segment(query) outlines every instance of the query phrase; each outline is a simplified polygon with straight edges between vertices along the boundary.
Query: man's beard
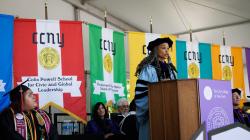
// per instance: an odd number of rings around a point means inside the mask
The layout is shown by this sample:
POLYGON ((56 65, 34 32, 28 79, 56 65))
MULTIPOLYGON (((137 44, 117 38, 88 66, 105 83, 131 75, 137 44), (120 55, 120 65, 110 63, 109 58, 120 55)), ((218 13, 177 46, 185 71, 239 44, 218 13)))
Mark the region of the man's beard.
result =
POLYGON ((128 114, 128 112, 122 112, 122 115, 126 117, 128 114))

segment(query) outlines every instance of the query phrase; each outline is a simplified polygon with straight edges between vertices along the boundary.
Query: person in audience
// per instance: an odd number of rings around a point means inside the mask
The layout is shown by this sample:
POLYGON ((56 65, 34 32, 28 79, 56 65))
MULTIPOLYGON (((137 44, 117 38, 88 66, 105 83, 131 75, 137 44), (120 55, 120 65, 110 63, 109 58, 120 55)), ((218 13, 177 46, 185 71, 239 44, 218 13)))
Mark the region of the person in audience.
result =
POLYGON ((243 104, 243 108, 242 109, 245 114, 247 118, 247 123, 246 124, 249 128, 250 126, 250 102, 248 101, 243 104))
POLYGON ((3 111, 0 115, 0 138, 4 140, 56 140, 57 138, 57 132, 54 128, 49 116, 45 111, 36 108, 37 104, 35 98, 34 98, 32 90, 26 86, 22 84, 15 88, 5 95, 5 96, 9 95, 11 103, 9 107, 3 111))
POLYGON ((123 98, 122 98, 118 100, 117 105, 118 109, 118 113, 113 113, 111 119, 119 126, 121 121, 128 115, 129 111, 129 103, 127 99, 123 98))
POLYGON ((119 100, 117 104, 118 108, 118 112, 122 114, 123 116, 127 116, 129 112, 129 103, 127 99, 123 98, 119 99, 119 100))
POLYGON ((136 83, 135 93, 136 113, 139 130, 139 140, 148 140, 150 139, 149 126, 148 94, 148 84, 160 81, 167 80, 175 80, 176 78, 175 72, 177 72, 175 66, 172 64, 170 56, 169 51, 172 46, 173 42, 170 38, 158 38, 153 41, 151 41, 147 47, 147 48, 149 52, 148 56, 146 57, 138 64, 135 75, 135 76, 139 77, 136 83), (168 62, 165 61, 168 60, 168 62))
POLYGON ((99 102, 95 104, 93 111, 93 118, 87 124, 85 131, 85 136, 87 139, 96 140, 118 140, 122 139, 122 136, 119 130, 119 128, 113 121, 108 118, 108 114, 107 110, 102 102, 99 102))
POLYGON ((248 126, 250 126, 250 120, 248 114, 247 114, 241 109, 239 107, 241 96, 241 91, 237 88, 233 89, 232 88, 233 104, 233 108, 234 118, 234 122, 239 122, 248 126))
POLYGON ((245 102, 242 109, 246 114, 250 115, 250 102, 248 101, 249 102, 245 102))
POLYGON ((135 100, 131 100, 133 101, 130 103, 129 109, 130 107, 128 115, 121 121, 120 126, 120 130, 123 135, 125 135, 126 139, 129 140, 138 140, 138 132, 136 118, 136 109, 135 100))

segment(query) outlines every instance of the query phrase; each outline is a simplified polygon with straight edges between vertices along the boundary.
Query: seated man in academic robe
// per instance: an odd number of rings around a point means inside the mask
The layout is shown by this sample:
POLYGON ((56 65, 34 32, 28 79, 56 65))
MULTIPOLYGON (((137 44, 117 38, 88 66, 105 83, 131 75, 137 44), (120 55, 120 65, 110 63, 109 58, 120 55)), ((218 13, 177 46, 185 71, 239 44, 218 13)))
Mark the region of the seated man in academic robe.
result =
POLYGON ((127 99, 123 98, 122 98, 117 102, 118 112, 119 113, 113 113, 111 116, 112 122, 113 120, 116 124, 116 125, 120 126, 121 121, 128 115, 129 111, 129 103, 127 99))
POLYGON ((233 100, 233 104, 234 110, 233 108, 234 118, 234 122, 239 122, 248 126, 249 128, 250 126, 250 119, 248 114, 247 114, 241 109, 239 107, 241 96, 241 91, 237 88, 233 89, 232 88, 233 100))
POLYGON ((136 116, 136 109, 135 100, 131 100, 133 101, 131 102, 129 107, 130 109, 128 115, 121 121, 120 125, 120 129, 121 133, 125 136, 126 140, 138 140, 138 132, 136 116))

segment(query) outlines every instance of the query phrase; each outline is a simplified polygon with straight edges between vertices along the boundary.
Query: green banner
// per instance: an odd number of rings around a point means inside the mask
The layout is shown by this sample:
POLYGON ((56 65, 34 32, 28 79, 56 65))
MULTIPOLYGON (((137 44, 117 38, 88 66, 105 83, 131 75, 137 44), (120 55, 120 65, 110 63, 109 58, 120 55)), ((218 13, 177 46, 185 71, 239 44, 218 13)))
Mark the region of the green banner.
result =
POLYGON ((112 101, 113 105, 121 98, 127 98, 126 79, 126 71, 124 43, 124 33, 114 31, 110 29, 100 27, 96 25, 90 24, 89 27, 89 36, 90 58, 90 66, 91 88, 91 107, 98 102, 102 102, 105 104, 112 101))

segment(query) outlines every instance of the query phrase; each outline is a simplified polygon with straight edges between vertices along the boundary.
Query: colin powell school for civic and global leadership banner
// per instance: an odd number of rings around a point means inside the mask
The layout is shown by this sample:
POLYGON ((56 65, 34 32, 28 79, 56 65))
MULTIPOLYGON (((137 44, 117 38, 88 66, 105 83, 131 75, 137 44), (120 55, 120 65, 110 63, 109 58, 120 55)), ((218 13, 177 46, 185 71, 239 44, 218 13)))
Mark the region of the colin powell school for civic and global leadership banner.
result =
POLYGON ((14 70, 14 84, 16 85, 21 82, 28 80, 26 84, 28 87, 32 89, 36 96, 40 108, 45 108, 51 105, 52 106, 70 115, 80 121, 85 122, 86 118, 86 110, 84 70, 83 52, 82 31, 82 22, 68 21, 46 20, 18 19, 14 23, 14 62, 13 66, 14 70))
POLYGON ((0 112, 9 105, 10 101, 9 96, 4 96, 5 93, 10 91, 12 86, 12 67, 13 47, 13 30, 14 18, 13 16, 5 15, 0 14, 0 58, 0 102, 0 112))
POLYGON ((128 35, 129 56, 130 75, 130 98, 128 99, 132 100, 134 97, 134 91, 136 83, 137 78, 135 75, 136 68, 140 61, 148 55, 147 47, 149 42, 150 42, 158 38, 170 37, 169 38, 173 41, 173 45, 171 50, 170 48, 170 54, 172 63, 175 65, 176 65, 176 36, 163 34, 146 33, 140 32, 129 32, 128 35))
POLYGON ((111 103, 115 104, 120 98, 127 98, 126 79, 126 67, 125 60, 124 37, 124 33, 114 31, 110 29, 100 27, 100 26, 89 24, 89 36, 90 58, 90 63, 91 93, 91 106, 93 106, 96 102, 111 103))

